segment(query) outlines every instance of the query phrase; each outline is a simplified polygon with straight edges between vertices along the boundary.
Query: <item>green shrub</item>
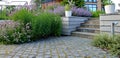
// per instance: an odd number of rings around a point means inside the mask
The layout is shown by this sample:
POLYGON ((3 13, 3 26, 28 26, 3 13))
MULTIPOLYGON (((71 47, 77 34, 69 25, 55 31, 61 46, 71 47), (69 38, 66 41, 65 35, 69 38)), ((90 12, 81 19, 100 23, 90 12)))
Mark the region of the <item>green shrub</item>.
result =
POLYGON ((104 14, 104 12, 100 11, 95 11, 93 12, 92 13, 92 17, 99 17, 101 15, 99 14, 104 14))
POLYGON ((52 20, 51 29, 51 35, 56 36, 60 36, 61 35, 62 27, 62 20, 60 16, 53 14, 51 20, 52 20))
POLYGON ((112 37, 111 37, 107 34, 100 34, 95 36, 93 42, 91 43, 95 46, 102 48, 107 48, 108 49, 109 44, 111 44, 113 42, 112 37))
POLYGON ((35 38, 46 37, 50 35, 52 35, 59 36, 61 33, 61 18, 58 16, 57 15, 45 12, 43 13, 42 13, 39 15, 35 17, 37 18, 33 19, 32 24, 32 28, 33 34, 35 38))
MULTIPOLYGON (((62 27, 61 17, 57 15, 45 12, 42 13, 42 11, 39 15, 33 16, 33 14, 31 13, 29 13, 29 11, 25 9, 23 9, 19 11, 12 15, 14 16, 11 18, 15 18, 12 20, 16 20, 14 21, 18 23, 14 24, 14 22, 7 22, 6 24, 2 25, 0 25, 4 27, 1 27, 0 32, 0 43, 7 44, 14 44, 23 43, 38 39, 42 37, 55 36, 59 36, 61 35, 61 31, 62 27)), ((12 21, 11 19, 10 21, 12 21)))
POLYGON ((0 20, 2 20, 7 19, 7 15, 6 10, 1 10, 0 13, 0 20))
POLYGON ((20 9, 20 10, 13 14, 11 17, 12 20, 23 22, 25 24, 26 24, 32 20, 32 18, 34 18, 33 14, 28 10, 26 9, 20 9))

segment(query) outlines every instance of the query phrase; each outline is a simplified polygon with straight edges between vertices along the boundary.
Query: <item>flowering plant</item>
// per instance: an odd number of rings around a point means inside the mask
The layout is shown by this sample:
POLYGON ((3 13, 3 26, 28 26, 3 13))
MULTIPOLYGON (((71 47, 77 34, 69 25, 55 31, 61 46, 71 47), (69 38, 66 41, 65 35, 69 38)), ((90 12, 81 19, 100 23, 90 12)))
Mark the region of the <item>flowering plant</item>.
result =
POLYGON ((23 23, 21 25, 19 22, 11 21, 3 21, 0 25, 0 43, 5 44, 13 44, 14 43, 15 44, 27 42, 31 41, 31 36, 32 38, 31 31, 29 23, 27 24, 26 25, 24 28, 23 23))

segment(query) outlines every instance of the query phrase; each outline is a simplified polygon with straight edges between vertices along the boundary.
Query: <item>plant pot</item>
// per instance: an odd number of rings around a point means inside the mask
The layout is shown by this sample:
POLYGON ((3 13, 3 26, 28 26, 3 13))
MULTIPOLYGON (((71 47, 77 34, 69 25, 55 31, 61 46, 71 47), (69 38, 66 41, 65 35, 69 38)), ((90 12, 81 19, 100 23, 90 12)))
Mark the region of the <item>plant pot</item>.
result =
POLYGON ((106 14, 110 14, 115 13, 115 5, 113 4, 109 5, 106 5, 105 8, 105 12, 106 14))
POLYGON ((67 17, 71 17, 72 15, 72 11, 65 11, 65 16, 67 17))

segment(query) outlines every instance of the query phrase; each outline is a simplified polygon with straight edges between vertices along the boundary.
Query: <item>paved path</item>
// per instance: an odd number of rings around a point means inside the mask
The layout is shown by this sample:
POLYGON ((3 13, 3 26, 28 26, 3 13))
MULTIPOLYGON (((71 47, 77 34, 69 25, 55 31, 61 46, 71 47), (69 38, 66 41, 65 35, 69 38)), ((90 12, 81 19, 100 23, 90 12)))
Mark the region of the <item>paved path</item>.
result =
POLYGON ((70 36, 66 37, 52 37, 48 39, 44 40, 36 41, 38 42, 29 43, 18 45, 0 45, 0 58, 105 58, 103 57, 110 58, 116 58, 112 56, 109 55, 111 54, 108 54, 100 49, 99 49, 95 47, 91 46, 91 44, 90 44, 92 40, 90 39, 86 39, 77 37, 73 37, 70 36))

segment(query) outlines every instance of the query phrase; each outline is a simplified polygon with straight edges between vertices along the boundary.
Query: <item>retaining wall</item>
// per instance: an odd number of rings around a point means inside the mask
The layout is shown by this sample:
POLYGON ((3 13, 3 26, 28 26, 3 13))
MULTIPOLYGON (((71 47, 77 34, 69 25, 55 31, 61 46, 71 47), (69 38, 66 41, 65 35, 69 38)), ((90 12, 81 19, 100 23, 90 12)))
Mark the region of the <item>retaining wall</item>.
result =
POLYGON ((120 14, 112 14, 110 15, 100 15, 100 31, 103 32, 111 33, 111 28, 112 30, 111 24, 114 22, 118 22, 117 26, 116 24, 115 27, 115 32, 116 34, 120 34, 120 14))

